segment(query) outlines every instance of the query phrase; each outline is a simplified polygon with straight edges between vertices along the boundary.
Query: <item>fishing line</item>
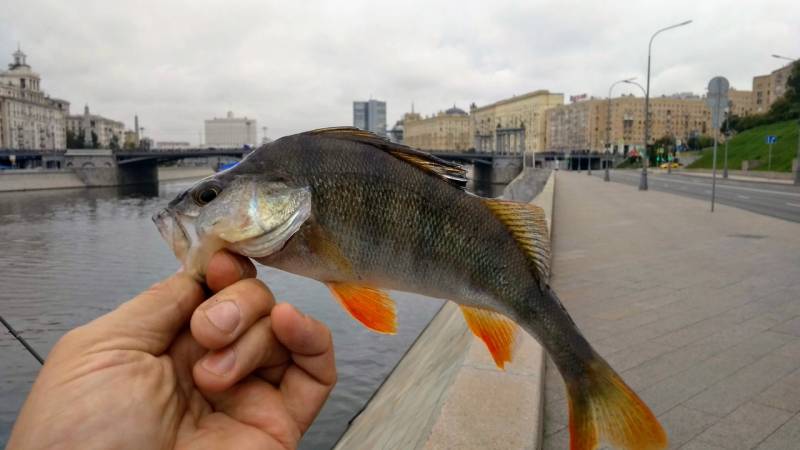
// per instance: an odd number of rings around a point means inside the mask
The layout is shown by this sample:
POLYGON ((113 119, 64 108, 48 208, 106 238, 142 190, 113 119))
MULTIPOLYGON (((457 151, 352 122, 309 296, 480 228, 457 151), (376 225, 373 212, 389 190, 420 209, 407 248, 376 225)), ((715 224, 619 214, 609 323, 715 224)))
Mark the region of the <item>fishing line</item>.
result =
POLYGON ((0 321, 5 327, 26 349, 30 353, 35 357, 40 364, 44 365, 44 360, 28 342, 20 335, 18 333, 0 314, 0 321))

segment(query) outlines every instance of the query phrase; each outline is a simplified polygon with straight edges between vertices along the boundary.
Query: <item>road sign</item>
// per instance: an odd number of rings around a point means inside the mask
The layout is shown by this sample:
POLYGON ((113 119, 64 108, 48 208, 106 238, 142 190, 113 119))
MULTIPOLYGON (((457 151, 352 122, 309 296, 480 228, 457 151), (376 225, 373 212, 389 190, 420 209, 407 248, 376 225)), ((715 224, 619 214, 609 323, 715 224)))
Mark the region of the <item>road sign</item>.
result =
POLYGON ((766 143, 769 144, 773 144, 777 142, 777 136, 773 135, 768 135, 766 138, 766 143))
POLYGON ((721 128, 724 112, 728 104, 729 81, 724 77, 719 76, 712 78, 708 85, 708 95, 706 99, 707 104, 712 113, 712 125, 713 129, 717 130, 721 128))

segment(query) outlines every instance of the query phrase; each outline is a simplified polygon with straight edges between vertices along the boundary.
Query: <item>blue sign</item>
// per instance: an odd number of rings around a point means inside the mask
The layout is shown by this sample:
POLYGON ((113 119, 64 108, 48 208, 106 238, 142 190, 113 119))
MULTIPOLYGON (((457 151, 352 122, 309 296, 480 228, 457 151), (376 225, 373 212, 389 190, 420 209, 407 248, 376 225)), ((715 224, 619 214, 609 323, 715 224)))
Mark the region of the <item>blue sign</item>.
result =
POLYGON ((768 135, 766 138, 766 143, 769 144, 773 144, 777 142, 777 136, 773 135, 768 135))

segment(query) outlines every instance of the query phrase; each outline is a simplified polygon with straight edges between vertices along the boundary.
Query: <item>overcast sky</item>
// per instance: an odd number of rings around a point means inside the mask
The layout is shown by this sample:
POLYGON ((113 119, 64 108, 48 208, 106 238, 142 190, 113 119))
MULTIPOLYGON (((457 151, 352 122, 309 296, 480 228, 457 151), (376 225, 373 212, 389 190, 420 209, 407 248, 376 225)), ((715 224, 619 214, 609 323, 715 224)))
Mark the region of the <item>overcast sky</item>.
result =
MULTIPOLYGON (((352 101, 373 98, 387 101, 389 127, 415 104, 416 111, 427 115, 455 104, 466 110, 472 101, 480 105, 537 89, 547 89, 567 96, 584 93, 605 97, 612 81, 636 75, 644 85, 648 38, 656 29, 692 18, 693 24, 661 34, 654 42, 652 95, 684 91, 703 93, 710 77, 725 75, 736 89, 751 89, 752 75, 770 72, 784 64, 771 56, 772 52, 800 58, 800 8, 796 0, 723 1, 712 0, 608 1, 401 0, 392 2, 335 0, 323 1, 120 1, 4 0, 0 17, 0 61, 7 64, 19 41, 30 65, 42 76, 42 88, 52 96, 70 100, 74 114, 87 102, 93 112, 122 121, 131 129, 135 112, 147 134, 157 140, 186 140, 197 143, 204 119, 223 116, 228 110, 257 119, 273 138, 317 127, 352 124, 352 101)), ((614 93, 636 92, 623 85, 614 93)))

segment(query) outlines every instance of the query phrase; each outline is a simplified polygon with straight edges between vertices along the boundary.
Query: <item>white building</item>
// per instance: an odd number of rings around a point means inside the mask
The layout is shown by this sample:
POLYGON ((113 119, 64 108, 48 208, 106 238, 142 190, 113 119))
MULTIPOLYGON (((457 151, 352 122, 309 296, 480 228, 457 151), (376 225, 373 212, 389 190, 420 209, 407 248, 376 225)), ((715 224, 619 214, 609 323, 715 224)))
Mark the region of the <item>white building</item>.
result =
POLYGON ((9 65, 9 70, 0 72, 0 148, 21 149, 66 149, 66 117, 69 113, 69 102, 50 97, 40 89, 40 77, 26 62, 26 56, 19 48, 13 55, 14 62, 9 65))
POLYGON ((155 150, 185 150, 191 148, 191 144, 186 141, 157 141, 155 144, 155 150))
MULTIPOLYGON (((85 138, 87 129, 97 137, 97 147, 106 149, 114 147, 122 148, 125 139, 124 136, 125 130, 124 123, 98 115, 90 114, 88 105, 86 104, 83 115, 69 115, 67 118, 67 131, 71 133, 75 136, 81 134, 82 130, 85 138)), ((85 143, 93 142, 84 140, 85 143)))
POLYGON ((205 121, 205 143, 207 147, 224 148, 240 148, 246 145, 253 146, 257 145, 257 123, 255 119, 241 118, 234 117, 233 113, 229 111, 225 118, 216 118, 205 121))

